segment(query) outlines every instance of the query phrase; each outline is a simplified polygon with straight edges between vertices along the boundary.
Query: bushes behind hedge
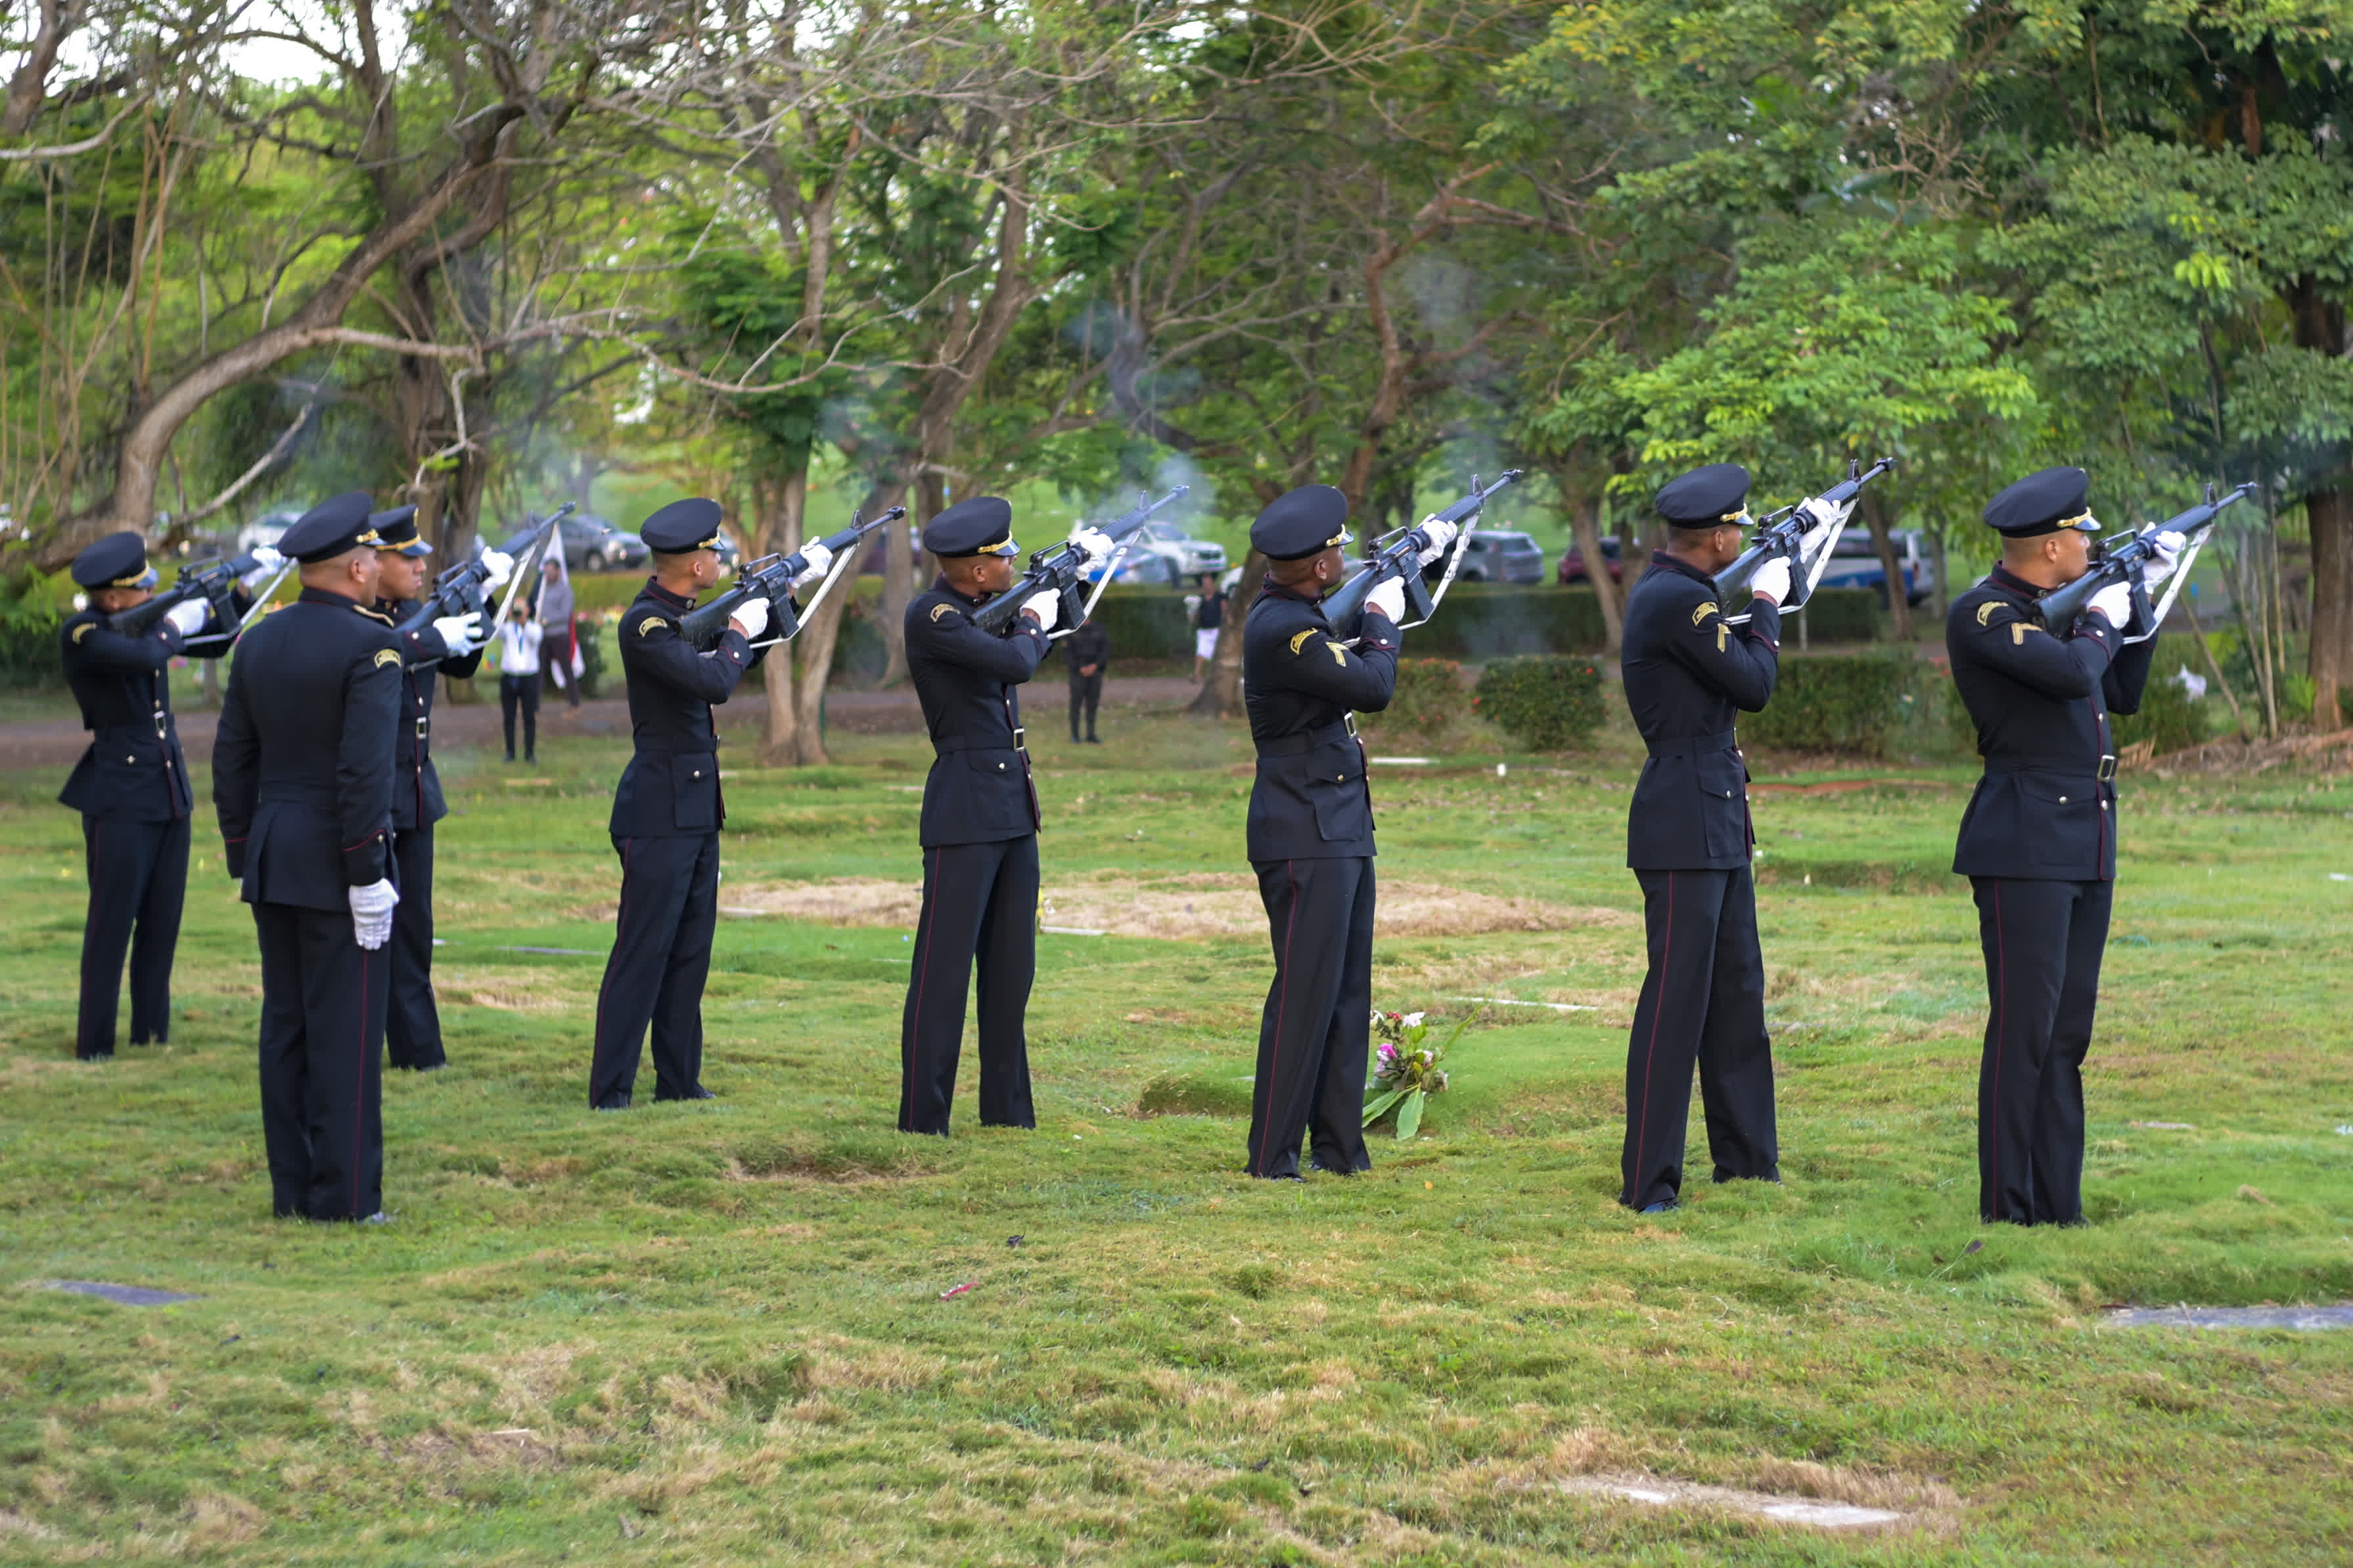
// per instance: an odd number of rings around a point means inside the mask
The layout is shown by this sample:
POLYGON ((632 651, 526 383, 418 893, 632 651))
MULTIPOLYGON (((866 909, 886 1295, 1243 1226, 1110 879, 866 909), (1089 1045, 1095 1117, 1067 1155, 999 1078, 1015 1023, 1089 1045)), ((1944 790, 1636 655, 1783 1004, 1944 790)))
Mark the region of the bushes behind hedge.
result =
POLYGON ((1398 663, 1396 686, 1389 705, 1382 711, 1359 715, 1360 725, 1367 733, 1388 738, 1409 736, 1433 742, 1444 742, 1467 713, 1462 691, 1462 668, 1457 661, 1440 658, 1401 658, 1398 663))
POLYGON ((1600 671, 1595 660, 1571 656, 1537 656, 1500 660, 1488 664, 1480 675, 1472 705, 1475 714, 1502 729, 1522 746, 1538 752, 1560 751, 1587 744, 1607 720, 1600 671))

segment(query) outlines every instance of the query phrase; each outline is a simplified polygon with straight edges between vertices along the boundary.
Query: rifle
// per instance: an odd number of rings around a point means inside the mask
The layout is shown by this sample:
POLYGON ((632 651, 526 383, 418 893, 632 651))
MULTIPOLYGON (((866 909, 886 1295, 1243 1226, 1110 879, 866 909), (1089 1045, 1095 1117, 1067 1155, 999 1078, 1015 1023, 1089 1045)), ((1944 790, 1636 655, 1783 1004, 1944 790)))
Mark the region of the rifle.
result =
POLYGON ((513 566, 505 595, 493 615, 485 602, 482 590, 491 573, 479 556, 446 568, 436 579, 433 590, 395 630, 404 635, 420 631, 436 619, 480 611, 485 615, 480 635, 487 641, 506 616, 524 581, 537 573, 561 521, 576 509, 577 502, 565 502, 543 521, 513 566))
POLYGON ((1115 547, 1092 595, 1082 596, 1079 586, 1087 567, 1084 557, 1072 540, 1033 553, 1027 572, 1005 592, 978 607, 972 617, 976 625, 993 635, 1002 635, 1028 599, 1041 592, 1057 592, 1061 599, 1057 630, 1050 635, 1053 641, 1068 636, 1086 621, 1113 576, 1116 566, 1134 533, 1155 511, 1189 493, 1189 486, 1179 485, 1155 500, 1145 500, 1100 530, 1112 539, 1115 547))
POLYGON ((268 587, 257 595, 243 618, 237 615, 232 596, 241 579, 259 566, 252 554, 246 553, 232 557, 213 559, 185 565, 174 585, 135 606, 108 617, 109 629, 136 637, 152 629, 172 608, 200 596, 209 602, 214 618, 226 630, 190 637, 185 647, 203 658, 216 643, 225 648, 240 632, 256 607, 269 597, 290 566, 282 565, 268 587))
POLYGON ((2087 611, 2091 598, 2105 588, 2124 581, 2138 584, 2140 570, 2154 552, 2154 536, 2161 531, 2182 534, 2187 542, 2160 605, 2152 608, 2145 633, 2123 640, 2136 644, 2155 637, 2198 555, 2212 531, 2221 511, 2259 489, 2250 481, 2218 498, 2213 483, 2207 484, 2205 500, 2166 521, 2099 541, 2093 548, 2093 566, 2081 577, 2042 596, 2037 605, 2046 630, 2063 637, 2087 611))
POLYGON ((1366 568, 1351 576, 1324 598, 1322 608, 1332 627, 1351 643, 1357 638, 1365 604, 1371 591, 1388 577, 1400 577, 1405 588, 1409 618, 1400 630, 1427 623, 1455 578, 1478 514, 1495 493, 1523 478, 1524 470, 1507 469, 1493 483, 1482 489, 1474 473, 1470 492, 1434 516, 1434 520, 1460 525, 1449 563, 1434 595, 1422 580, 1419 557, 1430 542, 1419 523, 1380 542, 1366 568))
MULTIPOLYGON (((1851 460, 1848 477, 1820 495, 1770 514, 1759 527, 1747 548, 1714 579, 1720 602, 1749 588, 1759 570, 1775 558, 1790 562, 1793 585, 1788 601, 1778 606, 1779 614, 1789 614, 1809 601, 1826 568, 1864 484, 1895 466, 1893 458, 1881 458, 1865 471, 1857 460, 1851 460), (1825 522, 1820 542, 1810 556, 1805 550, 1805 535, 1825 522)), ((1744 623, 1754 611, 1726 619, 1729 624, 1744 623)))
POLYGON ((907 515, 905 506, 895 506, 868 521, 854 510, 850 525, 818 542, 832 555, 832 566, 805 611, 796 605, 792 595, 793 581, 809 569, 806 552, 775 553, 744 564, 734 584, 708 604, 689 612, 680 622, 680 635, 700 651, 714 647, 736 608, 753 598, 765 598, 771 604, 773 635, 754 647, 767 647, 788 640, 797 633, 802 616, 814 611, 839 579, 846 574, 857 546, 871 532, 907 515))

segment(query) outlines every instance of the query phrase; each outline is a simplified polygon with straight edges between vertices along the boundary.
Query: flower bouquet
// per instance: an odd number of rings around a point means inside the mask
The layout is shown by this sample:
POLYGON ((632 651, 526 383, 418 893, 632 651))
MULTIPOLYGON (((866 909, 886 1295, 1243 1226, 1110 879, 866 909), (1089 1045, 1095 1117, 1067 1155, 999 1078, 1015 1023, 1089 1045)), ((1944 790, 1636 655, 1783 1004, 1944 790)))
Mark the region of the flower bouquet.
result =
POLYGON ((1407 1141, 1416 1136, 1429 1097, 1446 1090, 1450 1078, 1440 1065, 1472 1015, 1465 1015, 1443 1041, 1434 1046, 1427 1043, 1430 1030, 1422 1012, 1402 1014, 1375 1010, 1371 1021, 1376 1039, 1373 1082, 1363 1113, 1362 1125, 1367 1129, 1394 1110, 1397 1138, 1407 1141))

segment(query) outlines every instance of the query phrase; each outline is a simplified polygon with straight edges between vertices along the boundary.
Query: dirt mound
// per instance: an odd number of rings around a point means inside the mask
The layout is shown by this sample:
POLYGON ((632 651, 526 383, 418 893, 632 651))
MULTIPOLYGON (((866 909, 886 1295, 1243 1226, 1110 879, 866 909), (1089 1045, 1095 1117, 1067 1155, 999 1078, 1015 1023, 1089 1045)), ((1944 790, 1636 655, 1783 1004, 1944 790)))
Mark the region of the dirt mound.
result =
MULTIPOLYGON (((1050 884, 1041 890, 1039 919, 1047 926, 1125 936, 1173 939, 1263 938, 1266 921, 1253 877, 1232 873, 1192 873, 1143 879, 1112 874, 1050 884)), ((1384 881, 1379 888, 1377 930, 1384 936, 1467 935, 1498 931, 1540 932, 1630 923, 1631 916, 1608 909, 1564 906, 1532 899, 1493 896, 1421 882, 1384 881)), ((738 915, 776 915, 839 925, 913 927, 920 911, 921 884, 867 879, 842 879, 826 881, 730 887, 723 893, 724 912, 738 915)))

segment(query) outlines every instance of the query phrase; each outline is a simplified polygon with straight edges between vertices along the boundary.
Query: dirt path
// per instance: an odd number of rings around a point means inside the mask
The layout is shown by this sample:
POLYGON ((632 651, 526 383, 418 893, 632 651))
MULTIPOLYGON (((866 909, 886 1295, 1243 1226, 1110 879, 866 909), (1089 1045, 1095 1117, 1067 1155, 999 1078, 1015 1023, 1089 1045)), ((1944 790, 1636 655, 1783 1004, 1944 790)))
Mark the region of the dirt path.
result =
MULTIPOLYGON (((86 747, 89 738, 76 719, 56 719, 0 723, 0 769, 69 768, 86 747)), ((860 733, 913 733, 922 728, 921 710, 911 689, 829 693, 826 704, 827 726, 860 733)), ((484 682, 488 700, 461 706, 440 705, 434 715, 435 744, 441 749, 502 746, 502 722, 494 683, 484 682)), ((543 701, 537 721, 542 736, 575 735, 627 736, 629 725, 625 700, 616 697, 586 701, 575 710, 558 699, 543 701)), ((1107 682, 1103 703, 1106 708, 1173 707, 1189 700, 1198 689, 1190 680, 1176 678, 1142 678, 1107 682)), ((184 748, 192 763, 209 762, 217 712, 207 709, 178 711, 177 721, 184 748)), ((1034 724, 1059 723, 1064 710, 1065 683, 1042 678, 1030 685, 1026 720, 1034 724)), ((733 737, 765 721, 765 693, 755 689, 735 698, 720 710, 723 730, 733 737)))

